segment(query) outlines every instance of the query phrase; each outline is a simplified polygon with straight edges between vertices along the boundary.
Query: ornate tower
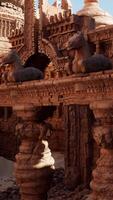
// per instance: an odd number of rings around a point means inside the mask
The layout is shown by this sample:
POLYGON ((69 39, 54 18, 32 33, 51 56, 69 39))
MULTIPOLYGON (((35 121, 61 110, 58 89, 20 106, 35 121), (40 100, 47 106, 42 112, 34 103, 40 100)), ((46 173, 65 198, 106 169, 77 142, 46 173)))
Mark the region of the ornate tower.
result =
POLYGON ((0 37, 6 37, 10 36, 11 32, 15 29, 18 28, 19 30, 23 24, 24 16, 22 6, 18 1, 13 1, 9 0, 5 1, 1 0, 0 3, 0 37))
POLYGON ((105 26, 105 25, 109 25, 113 24, 113 17, 99 7, 99 2, 101 1, 97 0, 84 0, 84 6, 81 10, 77 12, 77 15, 82 16, 90 16, 95 19, 96 25, 96 27, 105 26))
POLYGON ((0 51, 6 51, 11 47, 11 43, 10 45, 8 38, 14 30, 19 29, 23 26, 24 21, 23 6, 22 1, 14 0, 1 0, 0 3, 0 51))

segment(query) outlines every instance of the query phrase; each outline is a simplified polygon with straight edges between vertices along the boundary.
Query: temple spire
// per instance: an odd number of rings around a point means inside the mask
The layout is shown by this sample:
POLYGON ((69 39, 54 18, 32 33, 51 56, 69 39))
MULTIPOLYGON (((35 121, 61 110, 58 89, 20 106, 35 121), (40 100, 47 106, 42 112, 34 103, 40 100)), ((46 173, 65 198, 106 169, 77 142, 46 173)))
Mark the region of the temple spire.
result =
POLYGON ((110 25, 113 24, 113 17, 105 11, 102 9, 101 9, 99 4, 100 2, 100 0, 84 0, 84 4, 83 8, 79 11, 77 13, 78 16, 89 16, 95 19, 96 28, 97 27, 101 27, 106 25, 110 25))

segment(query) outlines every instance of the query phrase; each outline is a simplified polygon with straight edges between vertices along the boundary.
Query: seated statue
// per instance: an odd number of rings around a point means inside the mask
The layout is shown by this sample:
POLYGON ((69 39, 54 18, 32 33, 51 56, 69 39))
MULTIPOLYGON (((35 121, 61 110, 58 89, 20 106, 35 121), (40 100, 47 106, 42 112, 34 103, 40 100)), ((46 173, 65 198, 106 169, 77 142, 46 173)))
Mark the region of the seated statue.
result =
POLYGON ((30 58, 27 63, 27 65, 25 62, 25 66, 23 66, 19 57, 19 56, 15 50, 11 49, 9 52, 4 54, 0 55, 0 64, 1 66, 5 66, 7 64, 11 64, 13 67, 13 71, 10 71, 7 75, 4 76, 7 77, 7 81, 10 82, 21 82, 35 80, 39 80, 44 78, 44 71, 47 66, 48 62, 49 64, 49 58, 47 61, 47 57, 45 64, 43 61, 43 65, 41 68, 40 62, 42 63, 41 59, 42 60, 44 60, 45 58, 44 54, 40 55, 42 53, 37 54, 35 59, 35 61, 37 57, 37 60, 38 66, 34 65, 36 66, 34 68, 33 63, 32 65, 30 58), (29 64, 30 62, 30 66, 29 64))
POLYGON ((77 32, 69 39, 67 49, 68 50, 69 62, 68 68, 70 72, 70 74, 77 73, 85 73, 96 72, 105 70, 109 70, 112 69, 112 63, 110 59, 105 56, 101 54, 99 54, 91 55, 89 45, 82 32, 77 32))

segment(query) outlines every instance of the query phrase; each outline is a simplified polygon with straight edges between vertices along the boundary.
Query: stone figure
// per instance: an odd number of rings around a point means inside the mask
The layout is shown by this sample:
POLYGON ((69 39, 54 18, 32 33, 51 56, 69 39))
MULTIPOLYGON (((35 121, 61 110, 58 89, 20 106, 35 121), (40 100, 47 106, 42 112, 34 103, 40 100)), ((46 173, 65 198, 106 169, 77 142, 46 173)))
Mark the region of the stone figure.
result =
POLYGON ((113 65, 112 67, 112 63, 110 59, 101 54, 96 54, 84 60, 83 61, 82 63, 84 67, 84 72, 88 73, 93 72, 108 70, 112 69, 113 65))
MULTIPOLYGON (((12 73, 12 71, 8 73, 7 80, 7 81, 12 82, 21 82, 35 80, 39 80, 44 78, 44 72, 43 74, 45 67, 46 66, 42 66, 42 70, 40 65, 38 66, 37 67, 37 68, 33 66, 33 64, 29 62, 29 61, 28 59, 28 63, 32 64, 31 65, 27 66, 29 67, 25 66, 27 68, 23 68, 25 67, 23 66, 19 57, 19 56, 15 50, 11 49, 6 55, 6 53, 2 55, 1 54, 0 60, 1 66, 3 66, 7 64, 11 64, 13 65, 13 69, 14 69, 12 73)), ((37 59, 38 61, 38 56, 37 59)))
POLYGON ((105 57, 104 55, 100 54, 91 55, 89 45, 82 32, 77 32, 69 39, 68 44, 68 49, 69 63, 69 67, 68 67, 72 74, 73 73, 85 73, 96 72, 105 70, 109 70, 112 69, 112 63, 109 58, 105 57))

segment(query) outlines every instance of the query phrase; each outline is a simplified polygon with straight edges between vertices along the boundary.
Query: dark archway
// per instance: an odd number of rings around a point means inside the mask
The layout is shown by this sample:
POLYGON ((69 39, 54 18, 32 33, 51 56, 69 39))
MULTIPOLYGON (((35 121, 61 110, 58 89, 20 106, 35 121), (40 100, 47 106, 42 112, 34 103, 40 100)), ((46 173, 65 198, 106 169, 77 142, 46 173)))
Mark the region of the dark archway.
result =
POLYGON ((27 67, 34 67, 40 69, 43 73, 50 62, 50 60, 47 55, 46 55, 43 53, 39 53, 41 52, 37 53, 36 53, 30 56, 26 61, 24 65, 25 69, 27 67))

